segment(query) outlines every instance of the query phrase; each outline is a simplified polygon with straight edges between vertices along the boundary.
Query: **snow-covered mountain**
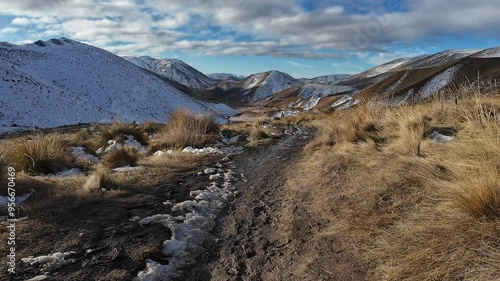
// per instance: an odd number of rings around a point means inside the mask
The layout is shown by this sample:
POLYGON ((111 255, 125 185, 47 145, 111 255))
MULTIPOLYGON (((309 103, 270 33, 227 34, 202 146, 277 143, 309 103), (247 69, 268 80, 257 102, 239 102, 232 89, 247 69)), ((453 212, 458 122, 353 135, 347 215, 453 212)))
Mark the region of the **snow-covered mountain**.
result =
POLYGON ((403 68, 410 69, 417 69, 433 67, 439 66, 471 55, 478 52, 480 50, 447 50, 442 52, 441 52, 424 57, 410 62, 405 64, 403 68))
POLYGON ((196 90, 202 90, 218 83, 218 80, 210 78, 184 62, 176 59, 158 59, 147 56, 141 56, 139 57, 124 57, 124 58, 140 67, 165 77, 173 81, 196 90))
POLYGON ((270 71, 268 72, 260 73, 251 75, 234 86, 232 90, 232 96, 238 98, 243 101, 250 102, 258 100, 272 95, 292 87, 302 84, 302 83, 296 80, 288 74, 277 71, 270 71))
POLYGON ((305 83, 310 83, 329 84, 337 84, 351 77, 351 75, 347 74, 337 74, 335 75, 329 75, 321 76, 313 78, 310 79, 306 78, 299 79, 300 82, 305 83))
POLYGON ((210 78, 214 80, 222 81, 229 80, 236 81, 240 81, 246 78, 246 77, 241 75, 229 73, 213 73, 206 75, 210 78))
MULTIPOLYGON (((196 113, 206 115, 215 113, 200 102, 188 96, 166 83, 163 79, 113 54, 101 49, 65 38, 59 38, 20 46, 7 43, 0 43, 0 131, 7 131, 35 126, 43 128, 82 123, 97 122, 109 122, 119 118, 125 121, 138 121, 151 120, 164 123, 172 111, 181 108, 186 108, 196 113)), ((217 115, 218 122, 224 122, 223 118, 217 115)))

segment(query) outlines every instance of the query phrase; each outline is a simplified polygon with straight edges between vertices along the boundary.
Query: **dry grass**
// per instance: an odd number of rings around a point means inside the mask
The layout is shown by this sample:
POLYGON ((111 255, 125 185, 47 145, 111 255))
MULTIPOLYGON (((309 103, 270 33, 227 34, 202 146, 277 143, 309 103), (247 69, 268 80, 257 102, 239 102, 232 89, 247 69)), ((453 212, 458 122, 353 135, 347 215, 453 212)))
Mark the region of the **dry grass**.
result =
POLYGON ((214 141, 216 137, 215 134, 217 127, 212 117, 207 117, 197 116, 187 110, 177 110, 170 117, 169 123, 155 136, 150 146, 150 151, 154 151, 167 148, 183 148, 188 146, 197 147, 202 147, 214 141))
POLYGON ((370 267, 374 280, 498 280, 500 273, 500 121, 498 113, 500 99, 499 95, 486 97, 469 97, 459 100, 458 104, 441 100, 419 105, 389 108, 378 105, 362 105, 356 108, 331 113, 326 117, 312 122, 318 129, 318 137, 307 147, 308 153, 301 165, 295 180, 298 186, 307 186, 315 203, 311 205, 310 209, 332 223, 324 231, 347 239, 351 245, 348 250, 370 267), (455 133, 456 140, 445 143, 435 143, 427 136, 435 130, 455 133))
POLYGON ((116 140, 119 142, 127 139, 125 136, 132 136, 140 143, 144 145, 148 144, 148 138, 145 132, 138 125, 134 124, 130 124, 122 122, 116 122, 108 126, 102 126, 100 129, 101 133, 98 142, 98 147, 106 147, 109 140, 116 140))
POLYGON ((152 121, 147 121, 140 124, 139 127, 142 131, 149 135, 158 133, 161 129, 162 127, 163 126, 159 124, 152 121))
POLYGON ((87 191, 93 191, 98 190, 103 188, 107 189, 111 189, 119 187, 120 185, 119 181, 108 172, 110 171, 101 166, 96 168, 96 169, 87 179, 83 186, 83 190, 87 191))
POLYGON ((119 167, 129 166, 136 166, 139 159, 139 155, 137 149, 133 147, 125 147, 119 149, 108 152, 104 157, 102 161, 103 165, 111 169, 119 167))
POLYGON ((47 174, 60 172, 76 166, 75 159, 70 152, 68 142, 58 135, 48 135, 44 136, 36 136, 31 139, 26 138, 21 140, 12 141, 6 144, 9 148, 7 151, 7 162, 18 171, 23 171, 34 174, 47 174))

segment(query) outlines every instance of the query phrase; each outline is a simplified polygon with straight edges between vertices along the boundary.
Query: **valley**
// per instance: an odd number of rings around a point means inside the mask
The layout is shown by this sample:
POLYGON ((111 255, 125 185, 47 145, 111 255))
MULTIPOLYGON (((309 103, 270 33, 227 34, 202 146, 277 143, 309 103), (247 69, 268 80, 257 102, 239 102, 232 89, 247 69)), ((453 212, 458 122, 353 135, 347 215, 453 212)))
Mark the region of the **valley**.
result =
MULTIPOLYGON (((0 42, 0 183, 5 186, 9 183, 8 171, 15 170, 15 194, 0 190, 0 239, 7 242, 10 222, 16 223, 16 274, 7 275, 8 256, 1 256, 0 280, 317 280, 497 280, 500 271, 499 172, 500 49, 452 50, 391 61, 356 74, 334 74, 302 79, 274 69, 245 76, 228 73, 205 74, 179 59, 158 59, 148 56, 122 56, 64 37, 20 45, 0 42), (6 209, 10 200, 18 205, 14 218, 6 209)), ((0 251, 9 252, 8 243, 0 243, 0 251)))

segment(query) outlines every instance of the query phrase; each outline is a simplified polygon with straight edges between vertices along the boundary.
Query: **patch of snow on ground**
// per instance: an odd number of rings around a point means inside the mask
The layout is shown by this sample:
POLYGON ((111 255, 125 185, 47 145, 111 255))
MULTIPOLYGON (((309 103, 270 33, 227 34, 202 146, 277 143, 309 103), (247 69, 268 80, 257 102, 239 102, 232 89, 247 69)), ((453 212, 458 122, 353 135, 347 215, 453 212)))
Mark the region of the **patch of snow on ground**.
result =
POLYGON ((137 170, 143 169, 146 167, 142 166, 137 166, 133 167, 129 165, 128 165, 124 167, 119 167, 111 170, 114 172, 125 172, 137 170))
POLYGON ((181 213, 183 214, 176 217, 166 214, 160 214, 147 217, 139 221, 140 225, 160 224, 170 229, 172 234, 170 238, 163 243, 162 249, 162 253, 169 258, 168 264, 161 264, 150 259, 146 260, 147 265, 145 270, 139 273, 134 280, 139 281, 170 280, 179 276, 178 271, 183 267, 196 263, 196 258, 207 251, 204 245, 214 243, 212 235, 210 233, 216 225, 215 221, 219 213, 233 200, 237 193, 232 183, 237 180, 235 172, 229 169, 224 173, 221 165, 217 165, 219 169, 213 168, 208 168, 204 170, 205 174, 212 174, 218 171, 217 178, 217 182, 213 182, 203 190, 190 191, 190 195, 193 199, 178 203, 172 207, 172 211, 181 213), (223 180, 222 184, 219 183, 223 180))
POLYGON ((122 145, 118 141, 114 140, 109 140, 108 143, 108 147, 107 147, 103 150, 104 149, 100 148, 96 151, 97 154, 106 153, 111 151, 118 150, 125 147, 132 147, 137 148, 139 152, 144 152, 148 149, 144 146, 136 140, 135 140, 134 136, 129 135, 124 136, 127 138, 122 145))
POLYGON ((72 169, 57 173, 58 174, 52 175, 54 174, 49 174, 48 176, 64 178, 62 177, 68 177, 80 174, 83 172, 80 169, 76 168, 72 168, 72 169))
POLYGON ((173 152, 172 150, 169 150, 165 151, 158 151, 153 154, 153 156, 155 156, 160 157, 165 155, 172 154, 173 152))
POLYGON ((144 146, 135 139, 134 136, 128 135, 126 135, 127 140, 124 141, 123 147, 133 147, 137 148, 139 152, 143 152, 146 151, 146 147, 144 146))
POLYGON ((197 154, 211 154, 222 153, 219 149, 211 147, 199 148, 187 147, 183 149, 182 152, 186 153, 197 154))
POLYGON ((451 141, 452 141, 456 138, 455 137, 451 136, 448 136, 440 133, 436 131, 434 131, 428 136, 436 143, 445 143, 451 141))
POLYGON ((25 263, 32 265, 39 265, 45 270, 49 271, 57 269, 63 266, 74 262, 74 259, 66 259, 71 255, 76 253, 74 252, 66 252, 62 253, 58 252, 56 253, 44 256, 34 257, 22 258, 21 260, 25 263))
POLYGON ((91 163, 95 163, 99 162, 99 158, 91 154, 86 153, 84 147, 72 147, 70 148, 71 150, 73 155, 77 160, 84 161, 88 161, 91 163))
MULTIPOLYGON (((34 190, 31 190, 31 192, 24 194, 20 196, 15 196, 15 200, 16 204, 22 203, 23 202, 27 200, 34 192, 34 190)), ((0 196, 0 206, 6 205, 10 202, 10 197, 6 196, 0 196)))

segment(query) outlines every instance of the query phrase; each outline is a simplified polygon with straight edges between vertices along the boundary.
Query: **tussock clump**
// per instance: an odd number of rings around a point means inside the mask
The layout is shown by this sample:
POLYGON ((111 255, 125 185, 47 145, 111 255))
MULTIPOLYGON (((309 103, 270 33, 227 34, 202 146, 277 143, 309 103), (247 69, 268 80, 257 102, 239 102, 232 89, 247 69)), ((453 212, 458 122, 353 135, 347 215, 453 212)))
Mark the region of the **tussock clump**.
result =
POLYGON ((115 122, 106 128, 102 129, 98 143, 100 147, 106 147, 109 140, 116 140, 119 142, 126 139, 125 136, 129 135, 134 137, 138 142, 144 145, 148 144, 148 138, 144 131, 140 127, 135 124, 130 124, 122 122, 115 122))
POLYGON ((135 147, 126 147, 115 150, 111 151, 104 156, 102 163, 107 167, 112 169, 114 168, 128 166, 128 165, 132 166, 136 166, 139 158, 138 151, 135 147))
POLYGON ((109 172, 108 170, 103 167, 99 167, 89 176, 87 180, 83 186, 83 190, 86 191, 91 191, 100 189, 104 188, 107 189, 111 189, 117 186, 118 186, 115 180, 109 172))
POLYGON ((216 137, 215 133, 217 129, 217 125, 214 121, 213 117, 209 117, 197 116, 187 110, 176 110, 170 117, 170 121, 154 138, 150 147, 150 151, 154 151, 166 148, 182 148, 190 146, 195 147, 202 147, 214 141, 216 137))
POLYGON ((142 131, 149 135, 158 133, 161 129, 163 127, 159 124, 152 121, 147 121, 140 124, 139 127, 142 131))
POLYGON ((49 136, 35 137, 34 139, 21 141, 15 144, 8 156, 8 160, 11 165, 15 167, 17 171, 23 171, 34 174, 45 174, 56 173, 75 167, 75 159, 71 153, 67 142, 60 137, 53 135, 49 136))

